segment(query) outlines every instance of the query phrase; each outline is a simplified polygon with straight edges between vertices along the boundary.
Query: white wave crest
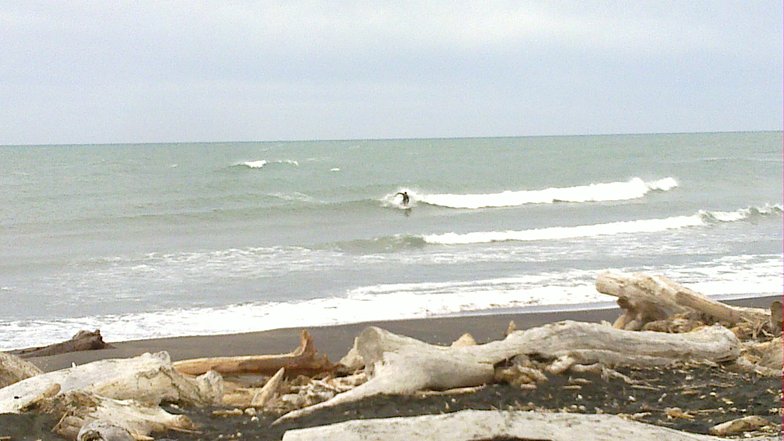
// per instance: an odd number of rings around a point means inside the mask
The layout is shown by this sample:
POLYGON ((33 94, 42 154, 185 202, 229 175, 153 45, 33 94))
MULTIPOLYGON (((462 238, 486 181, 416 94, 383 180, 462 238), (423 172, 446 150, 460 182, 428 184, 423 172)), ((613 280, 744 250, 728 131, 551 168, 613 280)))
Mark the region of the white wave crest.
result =
POLYGON ((780 205, 767 205, 762 208, 752 207, 731 212, 712 212, 701 210, 697 214, 689 216, 679 216, 660 219, 649 219, 567 227, 552 227, 528 230, 475 232, 460 234, 456 233, 434 234, 421 236, 426 242, 432 244, 453 245, 485 243, 507 241, 530 241, 567 239, 636 233, 650 233, 683 228, 704 226, 716 222, 732 222, 744 220, 756 215, 781 214, 783 209, 780 205))
POLYGON ((416 201, 428 204, 451 208, 472 209, 496 207, 509 207, 530 204, 548 204, 558 202, 594 202, 627 200, 640 198, 652 191, 668 191, 678 186, 677 182, 673 177, 669 177, 650 182, 646 182, 640 178, 636 177, 628 181, 622 182, 600 183, 580 186, 559 188, 551 188, 540 190, 508 191, 491 194, 416 194, 416 201))
POLYGON ((243 165, 249 168, 258 169, 264 167, 268 162, 265 160, 259 160, 255 161, 250 161, 244 162, 237 165, 243 165))
POLYGON ((262 160, 248 161, 237 164, 236 165, 240 166, 244 166, 253 169, 260 169, 264 167, 269 164, 284 164, 296 166, 300 166, 299 165, 298 161, 294 160, 290 160, 286 159, 287 160, 280 160, 272 161, 262 160))

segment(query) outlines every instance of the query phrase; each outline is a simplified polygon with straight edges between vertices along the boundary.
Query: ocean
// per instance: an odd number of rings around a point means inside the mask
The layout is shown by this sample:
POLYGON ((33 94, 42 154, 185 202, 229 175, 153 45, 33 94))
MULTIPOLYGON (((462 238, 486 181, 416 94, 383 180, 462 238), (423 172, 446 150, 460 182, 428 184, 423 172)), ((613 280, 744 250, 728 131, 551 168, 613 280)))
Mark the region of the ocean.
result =
POLYGON ((62 342, 81 329, 100 329, 107 341, 186 335, 200 335, 431 316, 582 307, 613 301, 593 288, 597 275, 607 270, 661 274, 715 298, 774 295, 782 293, 782 132, 722 133, 498 138, 38 146, 0 146, 0 350, 62 342), (403 207, 398 191, 410 194, 410 205, 403 207))

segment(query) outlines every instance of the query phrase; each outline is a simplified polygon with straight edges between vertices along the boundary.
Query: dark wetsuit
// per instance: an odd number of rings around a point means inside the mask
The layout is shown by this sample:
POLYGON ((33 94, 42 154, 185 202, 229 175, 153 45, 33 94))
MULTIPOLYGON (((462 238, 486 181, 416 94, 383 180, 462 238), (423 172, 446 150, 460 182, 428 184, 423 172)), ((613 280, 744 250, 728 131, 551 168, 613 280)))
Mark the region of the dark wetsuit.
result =
POLYGON ((401 195, 402 197, 402 204, 404 205, 408 205, 409 203, 409 195, 406 193, 408 192, 399 192, 395 195, 401 195))

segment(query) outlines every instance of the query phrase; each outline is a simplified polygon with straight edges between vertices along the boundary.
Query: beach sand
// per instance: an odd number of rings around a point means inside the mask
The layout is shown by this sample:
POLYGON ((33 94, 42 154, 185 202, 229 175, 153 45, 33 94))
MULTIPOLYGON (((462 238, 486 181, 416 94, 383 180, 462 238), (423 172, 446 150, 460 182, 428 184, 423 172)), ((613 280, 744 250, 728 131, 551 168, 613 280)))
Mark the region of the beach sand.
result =
MULTIPOLYGON (((352 347, 354 338, 367 326, 377 326, 392 332, 435 344, 448 345, 465 333, 470 333, 479 343, 502 339, 510 321, 514 321, 518 329, 525 329, 564 320, 595 322, 607 321, 612 323, 621 313, 617 306, 597 309, 471 315, 405 320, 368 322, 329 326, 279 329, 248 333, 221 335, 177 337, 121 342, 112 342, 111 335, 104 335, 104 340, 113 345, 114 349, 79 352, 29 359, 45 372, 70 367, 73 363, 82 364, 101 359, 133 357, 148 352, 168 351, 173 361, 205 357, 288 353, 299 345, 299 332, 305 328, 312 334, 317 350, 327 355, 331 361, 337 362, 352 347)), ((778 296, 726 301, 730 304, 767 309, 772 301, 779 300, 778 296)))
MULTIPOLYGON (((759 415, 778 425, 780 421, 781 380, 731 372, 705 366, 685 366, 674 370, 648 369, 618 369, 621 373, 647 384, 648 388, 636 388, 616 379, 604 380, 593 374, 581 374, 579 389, 571 381, 575 376, 553 376, 534 390, 524 390, 505 384, 490 385, 475 393, 450 396, 375 397, 325 410, 279 426, 270 426, 275 416, 259 414, 255 420, 249 416, 215 417, 211 409, 166 408, 173 413, 185 413, 200 426, 200 434, 168 433, 164 438, 186 440, 240 439, 245 440, 279 440, 287 429, 322 425, 353 419, 417 415, 450 412, 465 409, 533 409, 587 413, 599 412, 632 415, 639 421, 705 434, 709 427, 724 421, 749 415, 759 415), (674 407, 689 411, 693 418, 668 418, 665 409, 674 407)), ((354 337, 367 326, 372 325, 435 344, 449 344, 468 331, 480 343, 503 338, 509 321, 514 321, 519 330, 563 320, 595 322, 615 320, 620 313, 617 307, 602 309, 464 316, 364 323, 308 328, 319 351, 328 355, 331 361, 338 361, 352 345, 354 337)), ((168 338, 114 343, 114 349, 65 354, 31 359, 33 363, 48 371, 101 359, 135 356, 145 352, 168 351, 173 360, 212 356, 286 353, 298 345, 300 328, 292 328, 230 335, 168 338)), ((0 415, 0 426, 13 440, 58 439, 47 432, 48 421, 41 417, 0 415)), ((727 301, 731 304, 766 308, 780 296, 727 301)))

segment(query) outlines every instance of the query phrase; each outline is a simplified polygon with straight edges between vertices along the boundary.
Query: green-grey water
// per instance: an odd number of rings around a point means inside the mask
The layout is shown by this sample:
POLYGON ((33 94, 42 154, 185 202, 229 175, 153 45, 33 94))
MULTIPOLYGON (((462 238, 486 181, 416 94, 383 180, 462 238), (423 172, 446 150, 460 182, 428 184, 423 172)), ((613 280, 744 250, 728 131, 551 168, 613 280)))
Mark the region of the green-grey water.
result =
POLYGON ((530 307, 571 305, 604 301, 592 286, 597 274, 605 269, 659 272, 713 296, 773 294, 781 292, 782 242, 782 134, 778 132, 460 139, 0 147, 0 349, 59 341, 84 328, 99 328, 112 340, 172 335, 205 334, 530 307), (399 191, 411 194, 411 205, 402 207, 399 191))

